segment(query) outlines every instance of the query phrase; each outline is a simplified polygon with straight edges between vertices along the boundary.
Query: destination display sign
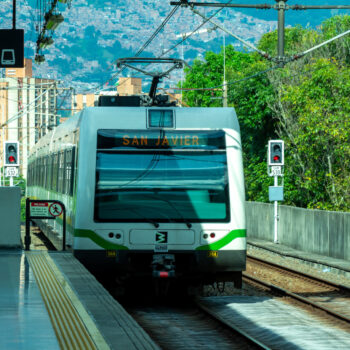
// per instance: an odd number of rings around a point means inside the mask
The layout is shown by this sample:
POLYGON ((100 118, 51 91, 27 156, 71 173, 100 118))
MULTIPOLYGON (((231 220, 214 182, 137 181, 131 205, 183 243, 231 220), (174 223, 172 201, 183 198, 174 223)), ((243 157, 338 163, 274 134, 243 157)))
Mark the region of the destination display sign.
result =
POLYGON ((225 134, 222 130, 214 131, 190 131, 183 130, 179 131, 169 130, 166 131, 162 130, 153 131, 155 130, 98 130, 98 140, 97 145, 98 149, 112 149, 129 148, 152 149, 181 149, 186 148, 217 149, 225 149, 225 134))

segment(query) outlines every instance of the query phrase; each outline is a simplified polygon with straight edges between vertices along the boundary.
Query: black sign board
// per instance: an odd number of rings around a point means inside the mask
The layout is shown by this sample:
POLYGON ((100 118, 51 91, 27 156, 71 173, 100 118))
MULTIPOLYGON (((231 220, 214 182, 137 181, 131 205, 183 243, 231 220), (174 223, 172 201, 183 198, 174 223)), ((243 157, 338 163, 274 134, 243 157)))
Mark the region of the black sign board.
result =
POLYGON ((0 29, 0 68, 24 68, 24 29, 0 29))

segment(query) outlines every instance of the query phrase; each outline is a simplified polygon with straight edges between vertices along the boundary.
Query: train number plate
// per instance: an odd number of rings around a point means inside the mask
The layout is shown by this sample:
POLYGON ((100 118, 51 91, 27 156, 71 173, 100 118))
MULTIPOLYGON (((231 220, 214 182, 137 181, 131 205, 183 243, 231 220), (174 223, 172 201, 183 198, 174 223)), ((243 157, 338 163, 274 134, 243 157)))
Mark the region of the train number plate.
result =
POLYGON ((207 257, 212 258, 218 258, 218 252, 216 251, 208 251, 207 256, 207 257))
POLYGON ((157 252, 161 253, 166 252, 168 252, 168 245, 166 244, 156 244, 154 248, 154 251, 157 252))

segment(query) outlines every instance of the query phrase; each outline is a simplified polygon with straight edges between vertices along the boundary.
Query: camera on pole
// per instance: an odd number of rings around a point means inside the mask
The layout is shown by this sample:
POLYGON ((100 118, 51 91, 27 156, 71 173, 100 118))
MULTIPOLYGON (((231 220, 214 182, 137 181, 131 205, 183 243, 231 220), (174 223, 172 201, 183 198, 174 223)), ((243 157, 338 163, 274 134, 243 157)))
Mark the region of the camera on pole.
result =
POLYGON ((4 166, 11 167, 15 166, 19 166, 19 142, 17 141, 5 141, 4 144, 4 166))

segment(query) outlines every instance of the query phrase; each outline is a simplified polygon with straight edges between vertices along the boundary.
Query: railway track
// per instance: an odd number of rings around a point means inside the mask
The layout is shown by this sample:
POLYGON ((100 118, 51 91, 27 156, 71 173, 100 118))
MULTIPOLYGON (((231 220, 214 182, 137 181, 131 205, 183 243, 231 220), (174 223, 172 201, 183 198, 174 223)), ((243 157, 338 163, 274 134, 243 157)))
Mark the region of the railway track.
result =
POLYGON ((271 349, 248 334, 228 324, 217 314, 210 309, 201 304, 200 299, 194 303, 193 301, 180 305, 171 306, 167 305, 157 305, 139 306, 125 307, 130 314, 161 348, 169 350, 176 349, 217 349, 223 350, 248 349, 271 349))
POLYGON ((259 284, 273 291, 291 298, 320 310, 337 319, 343 321, 350 326, 350 288, 298 271, 293 270, 252 256, 247 256, 247 271, 243 275, 244 280, 249 283, 259 284))

